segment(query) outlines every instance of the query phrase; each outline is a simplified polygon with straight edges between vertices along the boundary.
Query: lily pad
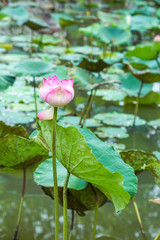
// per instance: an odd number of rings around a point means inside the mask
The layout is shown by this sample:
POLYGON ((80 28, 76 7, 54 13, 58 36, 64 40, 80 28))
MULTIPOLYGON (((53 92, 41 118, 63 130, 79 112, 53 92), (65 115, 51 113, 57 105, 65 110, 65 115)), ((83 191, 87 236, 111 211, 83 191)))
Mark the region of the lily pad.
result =
MULTIPOLYGON (((130 114, 120 113, 114 112, 112 113, 101 113, 94 116, 95 119, 101 121, 105 124, 113 126, 115 125, 116 126, 124 126, 129 127, 133 125, 134 115, 130 114)), ((136 119, 136 126, 138 126, 146 124, 146 121, 138 117, 136 119)))
POLYGON ((125 128, 121 128, 105 127, 99 127, 95 133, 98 137, 103 138, 120 138, 120 139, 129 137, 129 134, 128 134, 126 129, 125 128))
MULTIPOLYGON (((78 125, 80 121, 80 117, 78 116, 64 116, 66 117, 61 117, 59 120, 59 122, 69 126, 74 125, 78 125)), ((85 124, 84 125, 88 127, 97 127, 102 125, 100 122, 94 119, 87 118, 85 121, 85 124)))
POLYGON ((26 23, 25 21, 25 25, 26 25, 33 30, 39 30, 45 28, 49 28, 49 26, 46 22, 41 19, 35 18, 30 18, 26 23))
POLYGON ((152 120, 148 122, 148 125, 156 128, 160 128, 160 119, 155 119, 157 120, 152 120))
MULTIPOLYGON (((93 184, 105 194, 109 199, 113 201, 116 211, 123 209, 130 199, 135 193, 136 189, 136 178, 134 177, 133 170, 123 163, 120 159, 119 154, 114 151, 113 148, 108 145, 106 145, 95 137, 95 135, 85 128, 63 127, 57 125, 57 158, 70 173, 80 178, 93 184), (122 174, 116 172, 116 167, 115 160, 117 164, 122 164, 122 174), (123 177, 121 175, 125 176, 125 166, 127 171, 127 176, 126 181, 124 184, 124 188, 122 187, 123 177), (113 158, 114 164, 107 162, 113 158), (72 149, 74 144, 74 152, 72 149), (104 150, 106 147, 106 153, 104 150), (110 159, 107 161, 104 159, 110 159), (100 158, 99 161, 96 159, 100 158), (108 171, 106 166, 108 166, 108 171), (129 180, 130 176, 132 178, 129 180), (91 151, 92 148, 93 154, 91 151), (88 139, 86 143, 86 139, 88 139), (128 190, 128 194, 126 190, 128 190)), ((39 122, 41 129, 36 137, 48 150, 52 148, 52 121, 41 121, 39 122)), ((120 171, 120 167, 118 167, 117 171, 120 171)))
POLYGON ((26 124, 30 122, 33 122, 35 118, 35 112, 29 113, 21 112, 17 112, 5 110, 1 110, 0 121, 2 121, 8 124, 26 124))

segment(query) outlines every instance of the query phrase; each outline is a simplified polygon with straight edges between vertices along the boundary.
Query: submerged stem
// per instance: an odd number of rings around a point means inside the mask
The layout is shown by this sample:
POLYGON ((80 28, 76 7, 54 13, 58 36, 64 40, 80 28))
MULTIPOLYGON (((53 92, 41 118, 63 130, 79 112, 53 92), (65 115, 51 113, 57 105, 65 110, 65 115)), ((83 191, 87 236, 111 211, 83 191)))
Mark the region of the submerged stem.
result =
POLYGON ((94 222, 93 231, 92 240, 95 240, 96 229, 98 216, 98 211, 99 205, 97 200, 96 205, 95 214, 94 218, 94 222))
POLYGON ((22 210, 24 197, 25 190, 26 184, 26 168, 24 168, 23 171, 23 181, 22 190, 20 203, 19 208, 18 216, 17 220, 16 229, 14 235, 13 240, 17 240, 18 233, 20 222, 22 210))
POLYGON ((155 240, 156 240, 160 239, 160 231, 158 234, 154 239, 155 240))
POLYGON ((69 236, 69 240, 71 240, 72 236, 72 233, 74 225, 74 210, 72 208, 71 212, 72 210, 72 215, 71 224, 69 236))
POLYGON ((132 202, 134 206, 136 214, 140 228, 141 233, 144 239, 145 240, 146 240, 145 233, 143 229, 142 221, 140 215, 137 204, 136 203, 134 199, 132 199, 132 202))
POLYGON ((55 240, 58 240, 59 238, 59 217, 58 200, 58 192, 57 177, 56 160, 56 130, 57 114, 57 107, 54 107, 53 122, 53 134, 52 151, 52 156, 53 172, 53 176, 54 188, 54 192, 55 208, 55 240))
POLYGON ((70 174, 68 171, 67 174, 63 189, 63 240, 67 240, 67 187, 69 179, 70 174))

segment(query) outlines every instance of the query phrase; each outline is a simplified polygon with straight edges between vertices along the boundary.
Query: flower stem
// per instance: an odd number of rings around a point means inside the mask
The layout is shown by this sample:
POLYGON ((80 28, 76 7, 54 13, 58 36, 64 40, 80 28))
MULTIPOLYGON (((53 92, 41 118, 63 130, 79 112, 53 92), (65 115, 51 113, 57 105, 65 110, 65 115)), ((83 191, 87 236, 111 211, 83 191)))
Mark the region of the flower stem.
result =
POLYGON ((67 187, 69 179, 70 174, 68 171, 67 174, 63 189, 63 240, 67 240, 67 187))
POLYGON ((139 100, 141 92, 143 86, 143 82, 141 82, 141 83, 137 97, 137 99, 135 109, 134 117, 133 124, 133 128, 135 128, 136 119, 138 112, 139 104, 139 100))
POLYGON ((37 106, 37 102, 36 89, 36 85, 35 76, 33 76, 34 92, 34 100, 35 106, 36 118, 38 113, 37 106))
POLYGON ((18 216, 17 220, 16 229, 14 235, 13 240, 17 240, 18 233, 20 222, 22 210, 24 197, 26 182, 26 168, 24 168, 23 171, 23 181, 22 190, 20 203, 19 208, 18 216))
POLYGON ((57 114, 57 107, 54 107, 53 122, 53 134, 52 151, 52 156, 53 172, 53 176, 54 188, 54 192, 55 208, 55 240, 58 240, 59 238, 59 217, 58 200, 58 192, 57 177, 56 160, 56 130, 57 114))
POLYGON ((96 205, 95 214, 94 218, 94 222, 93 231, 92 240, 95 240, 96 229, 98 216, 98 211, 99 205, 97 200, 96 205))

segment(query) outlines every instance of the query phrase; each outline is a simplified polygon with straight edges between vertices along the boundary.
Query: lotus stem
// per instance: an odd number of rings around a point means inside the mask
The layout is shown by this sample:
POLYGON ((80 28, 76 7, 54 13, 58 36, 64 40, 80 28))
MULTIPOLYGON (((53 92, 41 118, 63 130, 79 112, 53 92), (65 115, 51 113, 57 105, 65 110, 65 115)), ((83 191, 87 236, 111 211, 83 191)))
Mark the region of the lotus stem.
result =
POLYGON ((156 240, 160 239, 160 231, 158 234, 154 239, 155 240, 156 240))
POLYGON ((145 240, 146 240, 145 233, 143 229, 142 221, 140 215, 138 207, 134 199, 132 199, 132 202, 134 206, 136 214, 140 228, 141 233, 144 239, 145 240))
POLYGON ((37 117, 38 111, 37 106, 37 102, 36 89, 36 85, 35 76, 33 76, 34 92, 34 101, 35 105, 36 119, 37 117))
POLYGON ((96 229, 98 216, 98 211, 99 205, 97 200, 96 205, 96 206, 94 218, 94 222, 93 231, 92 240, 95 240, 96 229))
POLYGON ((67 240, 67 187, 69 179, 70 174, 68 171, 67 174, 63 189, 63 240, 67 240))
POLYGON ((133 124, 133 128, 135 128, 136 119, 138 112, 139 104, 139 100, 141 92, 143 86, 143 82, 141 82, 141 83, 137 97, 135 109, 134 117, 133 124))
POLYGON ((24 168, 23 171, 23 181, 22 190, 20 203, 19 208, 18 216, 17 220, 16 229, 14 235, 13 240, 17 240, 19 228, 21 217, 22 210, 24 197, 25 190, 26 184, 26 168, 24 168))
POLYGON ((54 190, 54 194, 55 206, 54 204, 55 210, 55 240, 58 240, 59 238, 59 217, 58 200, 58 192, 57 177, 56 160, 56 130, 57 114, 57 107, 54 107, 53 120, 53 134, 52 151, 52 156, 53 172, 53 176, 54 190))
POLYGON ((74 210, 72 208, 72 215, 71 224, 69 236, 69 240, 71 240, 72 236, 72 233, 74 225, 74 210))

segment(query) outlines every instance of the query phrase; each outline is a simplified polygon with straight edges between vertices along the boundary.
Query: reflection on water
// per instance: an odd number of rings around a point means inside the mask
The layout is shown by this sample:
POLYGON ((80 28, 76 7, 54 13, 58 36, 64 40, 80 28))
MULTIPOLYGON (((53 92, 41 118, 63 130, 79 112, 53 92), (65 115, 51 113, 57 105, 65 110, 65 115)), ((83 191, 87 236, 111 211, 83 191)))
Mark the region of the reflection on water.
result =
MULTIPOLYGON (((54 209, 53 205, 54 203, 49 197, 45 196, 39 187, 30 179, 27 182, 26 192, 19 234, 19 240, 26 240, 30 239, 39 240, 45 240, 54 239, 53 236, 54 223, 53 214, 54 209)), ((140 235, 139 227, 132 203, 129 204, 125 210, 119 213, 115 214, 113 205, 111 203, 105 205, 99 209, 97 232, 97 236, 101 234, 113 236, 123 240, 129 240, 142 239, 140 235)), ((20 178, 13 177, 6 175, 2 175, 0 178, 1 185, 0 190, 1 195, 0 204, 0 239, 5 240, 12 239, 15 226, 18 209, 17 208, 20 198, 21 186, 22 182, 20 178)), ((150 173, 145 172, 139 175, 139 182, 138 193, 135 199, 139 207, 144 227, 147 234, 148 240, 153 239, 160 230, 159 222, 160 206, 149 202, 149 199, 160 196, 160 189, 154 184, 153 179, 150 173)), ((91 211, 86 213, 86 217, 81 217, 76 214, 75 227, 73 233, 73 240, 87 240, 91 239, 91 230, 93 225, 94 213, 95 212, 91 211)), ((60 206, 60 229, 61 235, 60 239, 62 239, 62 230, 63 224, 62 209, 60 206)), ((71 215, 69 210, 68 213, 69 215, 68 222, 71 222, 71 215)))

